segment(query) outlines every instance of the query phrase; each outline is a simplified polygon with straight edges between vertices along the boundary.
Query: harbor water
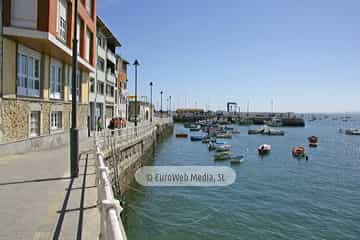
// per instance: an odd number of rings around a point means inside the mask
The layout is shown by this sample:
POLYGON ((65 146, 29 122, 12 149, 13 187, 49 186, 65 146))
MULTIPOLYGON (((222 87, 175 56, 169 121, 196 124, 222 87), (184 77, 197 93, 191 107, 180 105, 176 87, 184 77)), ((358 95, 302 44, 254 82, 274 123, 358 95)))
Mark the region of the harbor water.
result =
MULTIPOLYGON (((330 118, 307 122, 305 128, 281 128, 287 134, 280 136, 247 135, 247 130, 256 126, 233 126, 242 132, 225 141, 231 144, 235 155, 245 155, 245 162, 232 167, 237 175, 235 183, 226 187, 143 187, 135 183, 126 197, 126 212, 124 217, 129 240, 177 240, 204 239, 208 240, 263 239, 360 239, 360 136, 351 136, 339 133, 338 128, 360 127, 360 117, 355 115, 346 122, 339 119, 335 121, 330 114, 330 118), (295 146, 305 146, 309 157, 309 161, 292 158, 291 149, 295 146), (256 149, 262 143, 272 144, 272 152, 263 158, 258 155, 256 149), (308 148, 307 137, 314 135, 319 136, 319 144, 317 148, 308 148)), ((211 165, 230 166, 229 161, 213 162, 213 152, 208 152, 207 145, 200 142, 192 142, 188 139, 175 138, 175 133, 184 132, 191 133, 181 125, 177 124, 173 136, 167 139, 157 148, 150 165, 211 165)))

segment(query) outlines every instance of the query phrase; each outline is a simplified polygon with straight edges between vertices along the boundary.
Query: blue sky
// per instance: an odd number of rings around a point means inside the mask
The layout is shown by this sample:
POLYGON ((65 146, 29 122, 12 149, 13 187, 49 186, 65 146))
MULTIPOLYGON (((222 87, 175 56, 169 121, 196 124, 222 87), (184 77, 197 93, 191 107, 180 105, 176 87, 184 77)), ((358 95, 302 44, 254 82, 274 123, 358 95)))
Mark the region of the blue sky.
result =
MULTIPOLYGON (((139 81, 140 95, 149 95, 148 82, 154 81, 154 103, 159 104, 160 90, 172 96, 174 107, 199 107, 215 109, 225 109, 227 101, 236 101, 244 111, 249 100, 251 111, 270 111, 270 103, 273 98, 275 111, 320 112, 360 111, 360 0, 352 0, 216 0, 98 0, 98 14, 117 36, 123 45, 118 51, 131 62, 137 57, 141 63, 139 81)), ((134 92, 134 70, 132 66, 129 70, 130 91, 134 92)))

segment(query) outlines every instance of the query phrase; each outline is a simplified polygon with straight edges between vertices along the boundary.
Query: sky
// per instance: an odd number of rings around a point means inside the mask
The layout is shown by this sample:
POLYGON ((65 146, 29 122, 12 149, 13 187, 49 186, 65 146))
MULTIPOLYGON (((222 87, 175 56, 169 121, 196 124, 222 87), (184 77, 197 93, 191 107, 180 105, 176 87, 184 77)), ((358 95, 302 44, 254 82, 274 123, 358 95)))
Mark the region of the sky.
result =
MULTIPOLYGON (((140 62, 138 83, 140 95, 150 95, 149 82, 153 82, 154 104, 159 107, 160 91, 164 92, 163 102, 165 106, 167 96, 172 96, 172 108, 185 107, 198 107, 214 110, 225 110, 227 102, 238 102, 241 111, 245 111, 248 103, 250 111, 271 111, 271 101, 273 101, 273 110, 277 112, 360 112, 360 0, 355 0, 135 0, 98 0, 98 14, 118 38, 123 46, 117 51, 131 63, 137 58, 140 62)), ((134 93, 134 66, 128 66, 129 91, 134 93)))

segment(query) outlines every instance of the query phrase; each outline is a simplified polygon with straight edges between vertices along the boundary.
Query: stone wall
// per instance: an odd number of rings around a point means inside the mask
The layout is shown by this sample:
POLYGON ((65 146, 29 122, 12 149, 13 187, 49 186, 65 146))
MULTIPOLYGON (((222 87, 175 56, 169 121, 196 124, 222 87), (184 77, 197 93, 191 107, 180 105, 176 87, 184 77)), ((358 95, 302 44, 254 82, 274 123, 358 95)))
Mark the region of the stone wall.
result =
POLYGON ((133 182, 135 173, 138 169, 145 165, 149 164, 153 158, 153 154, 157 144, 167 137, 173 133, 174 124, 165 124, 163 125, 157 125, 156 131, 155 131, 150 135, 144 138, 130 146, 120 151, 113 151, 110 155, 112 156, 107 159, 107 164, 112 171, 112 177, 113 185, 118 185, 115 188, 115 192, 117 192, 116 188, 120 188, 120 193, 117 194, 117 197, 121 197, 131 188, 130 186, 133 182), (117 167, 119 176, 116 176, 116 172, 114 171, 114 167, 117 167), (119 182, 121 184, 116 184, 119 182))
MULTIPOLYGON (((71 104, 69 103, 30 100, 8 99, 2 99, 0 106, 0 114, 1 118, 0 129, 0 136, 2 135, 2 139, 0 138, 0 143, 16 141, 28 139, 30 133, 29 128, 31 111, 41 111, 40 122, 40 136, 48 136, 54 134, 50 128, 50 117, 52 111, 62 111, 62 117, 63 129, 59 131, 56 131, 56 133, 67 131, 70 127, 71 109, 71 104)), ((83 129, 87 128, 88 104, 78 104, 78 128, 83 129)))

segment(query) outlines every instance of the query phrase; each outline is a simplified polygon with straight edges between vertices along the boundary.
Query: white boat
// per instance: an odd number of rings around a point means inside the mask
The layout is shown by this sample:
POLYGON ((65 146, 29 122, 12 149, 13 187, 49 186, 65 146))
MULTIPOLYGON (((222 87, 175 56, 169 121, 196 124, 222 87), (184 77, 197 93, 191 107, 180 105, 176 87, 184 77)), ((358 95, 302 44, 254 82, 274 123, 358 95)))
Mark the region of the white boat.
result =
POLYGON ((345 134, 350 135, 360 135, 360 129, 347 129, 346 131, 345 129, 345 134))
POLYGON ((220 133, 215 136, 218 138, 232 138, 232 134, 228 132, 226 133, 220 133))
POLYGON ((259 146, 258 149, 259 154, 266 154, 270 152, 271 150, 271 145, 267 144, 263 144, 259 146))
POLYGON ((215 150, 217 151, 215 152, 223 152, 231 150, 231 148, 232 146, 228 144, 224 144, 216 146, 215 150))

